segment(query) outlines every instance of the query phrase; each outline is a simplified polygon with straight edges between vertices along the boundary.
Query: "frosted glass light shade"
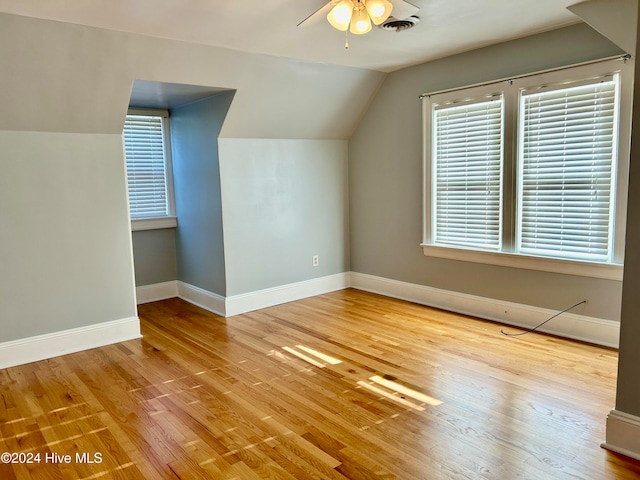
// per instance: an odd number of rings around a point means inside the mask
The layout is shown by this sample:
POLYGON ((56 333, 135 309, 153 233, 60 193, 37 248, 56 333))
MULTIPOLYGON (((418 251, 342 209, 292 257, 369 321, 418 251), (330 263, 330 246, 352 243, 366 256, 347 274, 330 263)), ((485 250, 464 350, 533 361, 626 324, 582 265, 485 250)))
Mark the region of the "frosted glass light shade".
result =
POLYGON ((359 10, 355 10, 351 19, 351 25, 350 32, 354 34, 364 34, 368 32, 372 29, 371 20, 368 14, 364 8, 359 10))
POLYGON ((348 28, 354 12, 354 7, 351 0, 343 0, 332 9, 327 16, 327 19, 333 27, 341 31, 346 31, 348 28))
POLYGON ((365 4, 366 9, 374 24, 379 25, 385 21, 391 14, 393 6, 389 1, 385 0, 367 0, 365 4))

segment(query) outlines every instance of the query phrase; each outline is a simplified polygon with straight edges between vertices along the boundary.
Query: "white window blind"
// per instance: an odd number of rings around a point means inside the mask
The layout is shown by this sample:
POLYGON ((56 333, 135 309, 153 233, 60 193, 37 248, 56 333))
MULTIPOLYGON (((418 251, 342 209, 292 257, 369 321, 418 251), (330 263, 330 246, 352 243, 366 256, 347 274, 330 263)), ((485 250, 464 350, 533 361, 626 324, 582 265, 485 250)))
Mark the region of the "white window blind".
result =
POLYGON ((617 81, 609 79, 588 85, 529 92, 524 91, 521 97, 521 141, 519 159, 519 249, 522 253, 601 261, 609 261, 611 252, 613 196, 616 135, 616 103, 617 81))
POLYGON ((445 244, 486 249, 499 249, 501 242, 501 200, 503 109, 502 95, 491 99, 458 105, 436 105, 433 114, 434 123, 433 146, 433 185, 434 197, 433 212, 434 240, 436 244, 445 244))
POLYGON ((132 219, 163 217, 169 214, 164 136, 163 117, 154 115, 127 115, 125 120, 124 131, 130 210, 132 219))

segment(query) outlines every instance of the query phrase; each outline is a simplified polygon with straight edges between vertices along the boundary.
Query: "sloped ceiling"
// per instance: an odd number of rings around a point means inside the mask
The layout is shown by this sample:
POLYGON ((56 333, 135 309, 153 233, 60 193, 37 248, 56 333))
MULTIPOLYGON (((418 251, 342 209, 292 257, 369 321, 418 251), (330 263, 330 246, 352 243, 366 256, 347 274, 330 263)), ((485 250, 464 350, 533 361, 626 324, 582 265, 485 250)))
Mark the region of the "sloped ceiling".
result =
POLYGON ((635 55, 636 51, 636 28, 637 22, 638 4, 637 0, 591 0, 569 6, 568 9, 580 17, 593 28, 630 54, 635 55))
POLYGON ((203 93, 211 94, 225 90, 236 90, 221 136, 238 138, 348 139, 384 77, 384 73, 365 69, 314 63, 150 37, 15 15, 0 13, 0 102, 3 112, 0 118, 0 130, 120 134, 134 84, 152 86, 146 95, 156 95, 158 101, 152 105, 159 107, 162 101, 170 102, 201 98, 203 93))
POLYGON ((211 0, 133 0, 0 0, 0 11, 23 15, 158 37, 315 62, 389 71, 483 46, 529 35, 579 22, 579 18, 566 9, 574 0, 409 0, 421 10, 416 14, 421 20, 416 27, 399 33, 375 28, 369 34, 362 36, 350 35, 350 49, 344 50, 345 34, 334 29, 324 20, 307 27, 296 27, 302 20, 325 4, 325 0, 251 0, 233 1, 211 0))
MULTIPOLYGON (((145 81, 154 86, 191 85, 208 91, 237 90, 223 130, 224 136, 254 138, 348 138, 383 79, 386 71, 530 33, 581 20, 567 9, 572 0, 415 0, 421 20, 417 28, 399 33, 378 30, 350 40, 351 48, 346 52, 342 45, 345 36, 322 21, 310 27, 298 28, 296 24, 324 3, 316 0, 245 0, 238 2, 191 0, 92 0, 23 0, 19 2, 0 0, 0 53, 3 85, 0 95, 4 115, 0 119, 0 130, 26 130, 118 133, 121 128, 134 81, 145 81)), ((586 3, 612 5, 637 4, 636 0, 592 0, 586 3)), ((598 19, 603 8, 584 9, 586 17, 598 19)), ((617 28, 614 20, 604 22, 609 30, 617 28)))
POLYGON ((224 92, 229 90, 213 87, 205 87, 201 86, 159 82, 154 82, 142 80, 135 80, 132 87, 130 101, 130 107, 146 109, 163 109, 168 110, 184 106, 224 92))

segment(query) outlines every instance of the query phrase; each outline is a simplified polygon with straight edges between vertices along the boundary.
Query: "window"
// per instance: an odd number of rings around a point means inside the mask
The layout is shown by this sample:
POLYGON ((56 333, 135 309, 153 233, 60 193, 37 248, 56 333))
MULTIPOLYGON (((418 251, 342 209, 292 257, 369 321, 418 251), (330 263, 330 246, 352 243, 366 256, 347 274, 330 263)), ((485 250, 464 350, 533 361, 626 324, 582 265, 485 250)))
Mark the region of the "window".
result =
POLYGON ((503 140, 503 100, 502 95, 496 95, 492 99, 466 102, 461 105, 439 105, 434 108, 433 116, 435 129, 433 149, 434 169, 434 241, 438 244, 494 249, 500 248, 502 162, 503 140))
POLYGON ((124 128, 124 135, 130 212, 133 230, 175 227, 176 221, 173 212, 173 203, 170 158, 168 146, 167 123, 168 115, 167 111, 154 111, 137 110, 130 111, 126 118, 124 128))
POLYGON ((615 60, 424 97, 425 138, 424 253, 431 256, 621 280, 629 146, 631 82, 626 79, 630 71, 626 61, 615 60))
POLYGON ((615 123, 617 92, 617 75, 610 79, 602 78, 598 82, 574 87, 553 88, 546 91, 522 91, 520 107, 521 116, 519 163, 519 204, 518 250, 524 253, 609 261, 612 248, 612 219, 614 192, 614 159, 616 138, 615 123))

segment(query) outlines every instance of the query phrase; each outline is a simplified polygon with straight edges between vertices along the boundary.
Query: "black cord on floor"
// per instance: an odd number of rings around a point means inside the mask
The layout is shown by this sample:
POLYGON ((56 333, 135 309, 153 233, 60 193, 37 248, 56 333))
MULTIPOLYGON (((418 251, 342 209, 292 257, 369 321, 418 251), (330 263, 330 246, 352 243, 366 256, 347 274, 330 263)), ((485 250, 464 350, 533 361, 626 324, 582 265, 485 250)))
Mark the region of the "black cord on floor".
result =
POLYGON ((521 336, 535 331, 542 326, 551 320, 564 313, 582 304, 587 303, 587 300, 583 300, 565 309, 554 315, 538 325, 526 331, 515 334, 511 333, 508 333, 501 329, 501 333, 506 336, 513 337, 521 336))

